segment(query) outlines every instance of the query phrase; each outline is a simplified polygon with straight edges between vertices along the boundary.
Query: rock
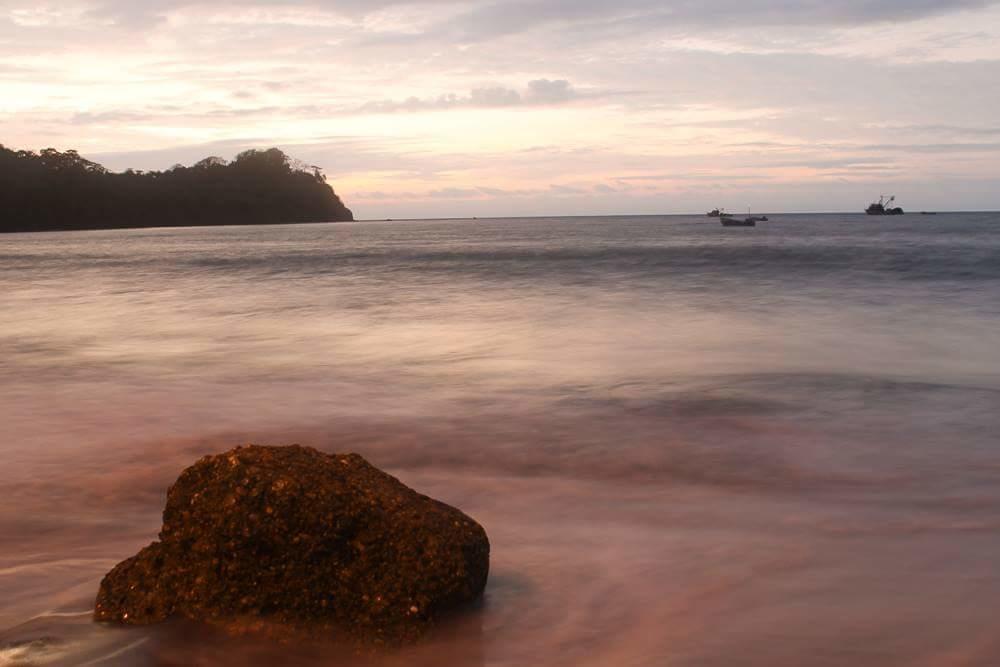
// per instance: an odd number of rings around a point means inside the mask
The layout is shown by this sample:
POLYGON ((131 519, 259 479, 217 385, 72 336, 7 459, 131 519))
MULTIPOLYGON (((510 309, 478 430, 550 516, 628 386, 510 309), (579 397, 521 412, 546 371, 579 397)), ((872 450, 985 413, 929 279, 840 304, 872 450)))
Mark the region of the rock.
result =
POLYGON ((485 588, 489 563, 489 544, 484 528, 459 510, 417 493, 355 454, 330 455, 302 446, 268 447, 250 445, 203 458, 184 471, 169 490, 159 539, 110 571, 102 581, 95 605, 95 620, 143 626, 177 616, 224 626, 267 623, 303 631, 389 645, 417 639, 439 615, 478 598, 485 588))

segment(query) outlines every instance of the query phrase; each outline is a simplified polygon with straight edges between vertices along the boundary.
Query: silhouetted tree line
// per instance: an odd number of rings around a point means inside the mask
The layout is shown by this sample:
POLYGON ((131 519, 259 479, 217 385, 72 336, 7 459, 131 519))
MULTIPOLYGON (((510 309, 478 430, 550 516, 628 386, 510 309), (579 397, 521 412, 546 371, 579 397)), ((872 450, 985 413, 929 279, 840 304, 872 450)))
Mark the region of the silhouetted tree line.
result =
POLYGON ((67 230, 171 226, 348 221, 354 218, 329 185, 319 168, 297 164, 278 149, 244 151, 230 163, 218 157, 209 157, 189 167, 177 165, 167 171, 127 171, 116 174, 70 150, 14 151, 0 145, 0 232, 67 230))

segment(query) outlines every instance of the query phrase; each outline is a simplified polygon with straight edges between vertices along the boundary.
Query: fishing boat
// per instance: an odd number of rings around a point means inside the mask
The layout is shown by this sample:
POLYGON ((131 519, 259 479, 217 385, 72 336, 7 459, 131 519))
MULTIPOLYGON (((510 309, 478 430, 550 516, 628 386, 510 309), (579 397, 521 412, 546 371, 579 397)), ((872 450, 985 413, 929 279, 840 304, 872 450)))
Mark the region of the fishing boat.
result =
POLYGON ((878 202, 874 202, 867 207, 865 211, 867 215, 904 215, 904 210, 900 207, 896 207, 892 206, 895 200, 895 196, 890 196, 887 201, 885 195, 881 195, 878 202))
POLYGON ((728 227, 755 227, 756 225, 757 219, 748 215, 748 217, 744 219, 739 219, 729 214, 724 214, 720 216, 722 225, 728 227))
POLYGON ((729 214, 723 213, 720 216, 722 225, 728 227, 755 227, 757 222, 762 221, 766 221, 769 219, 765 216, 754 216, 750 214, 750 210, 749 207, 747 217, 741 220, 729 214))

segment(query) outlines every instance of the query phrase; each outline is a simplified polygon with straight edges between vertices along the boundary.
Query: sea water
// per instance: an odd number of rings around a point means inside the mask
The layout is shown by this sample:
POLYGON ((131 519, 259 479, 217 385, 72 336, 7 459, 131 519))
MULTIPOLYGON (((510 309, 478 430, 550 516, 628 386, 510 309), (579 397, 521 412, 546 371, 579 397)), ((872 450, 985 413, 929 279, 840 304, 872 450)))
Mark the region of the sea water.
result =
POLYGON ((227 638, 185 623, 125 629, 94 625, 89 616, 98 582, 108 570, 156 537, 167 486, 198 457, 243 443, 308 444, 330 452, 356 451, 416 489, 461 508, 485 526, 492 544, 491 574, 483 604, 441 627, 421 646, 366 660, 403 665, 943 666, 1000 663, 1000 213, 872 218, 861 215, 775 215, 755 228, 726 228, 703 216, 362 222, 348 224, 131 230, 0 236, 0 665, 183 665, 352 664, 363 659, 330 647, 227 638))

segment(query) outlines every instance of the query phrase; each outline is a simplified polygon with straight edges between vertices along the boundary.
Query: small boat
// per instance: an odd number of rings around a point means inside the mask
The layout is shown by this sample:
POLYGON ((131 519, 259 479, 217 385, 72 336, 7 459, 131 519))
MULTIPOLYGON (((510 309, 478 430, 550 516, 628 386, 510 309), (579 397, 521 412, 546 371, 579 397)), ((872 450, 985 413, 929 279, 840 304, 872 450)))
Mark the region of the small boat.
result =
POLYGON ((726 227, 756 227, 756 221, 752 219, 748 218, 741 220, 730 216, 721 218, 721 224, 726 227))
POLYGON ((768 221, 767 216, 754 216, 750 214, 750 210, 749 207, 747 217, 741 220, 734 217, 730 214, 722 213, 720 216, 722 225, 729 227, 755 227, 757 222, 768 221))
POLYGON ((709 217, 713 217, 717 218, 728 214, 724 214, 724 209, 720 209, 716 208, 708 212, 707 215, 709 217))

